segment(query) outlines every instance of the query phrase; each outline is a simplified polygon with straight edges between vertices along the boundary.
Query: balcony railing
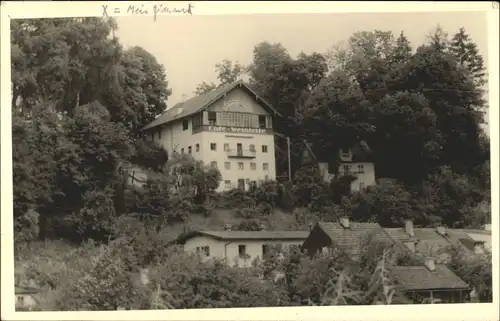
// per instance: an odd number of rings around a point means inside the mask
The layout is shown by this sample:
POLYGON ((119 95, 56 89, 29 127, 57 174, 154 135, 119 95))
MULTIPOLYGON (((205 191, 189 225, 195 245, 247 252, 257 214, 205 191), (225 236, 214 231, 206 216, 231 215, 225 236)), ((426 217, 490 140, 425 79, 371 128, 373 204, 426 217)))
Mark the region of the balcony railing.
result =
POLYGON ((225 151, 228 157, 231 158, 255 158, 256 156, 256 151, 254 150, 250 150, 234 149, 230 149, 225 151))

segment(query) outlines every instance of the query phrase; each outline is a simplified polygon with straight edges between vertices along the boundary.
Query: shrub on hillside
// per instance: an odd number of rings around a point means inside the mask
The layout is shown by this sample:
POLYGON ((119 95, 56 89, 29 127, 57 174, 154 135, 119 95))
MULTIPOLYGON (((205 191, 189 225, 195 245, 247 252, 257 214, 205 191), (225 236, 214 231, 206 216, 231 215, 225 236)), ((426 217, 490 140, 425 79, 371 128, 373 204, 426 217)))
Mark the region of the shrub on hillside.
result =
POLYGON ((492 293, 493 289, 492 276, 492 256, 490 252, 480 256, 472 255, 465 253, 463 249, 453 248, 450 262, 448 263, 448 267, 458 276, 470 286, 474 288, 479 302, 492 302, 493 298, 492 293))
POLYGON ((151 284, 158 287, 161 299, 164 305, 179 309, 194 308, 217 308, 287 306, 288 298, 284 290, 273 283, 260 280, 250 270, 230 267, 224 262, 215 260, 202 263, 198 257, 180 252, 173 252, 169 257, 166 262, 156 267, 151 275, 151 284))
POLYGON ((93 310, 91 311, 110 310, 116 310, 120 307, 124 307, 130 309, 143 309, 148 308, 151 294, 146 288, 137 286, 134 282, 133 278, 125 268, 124 263, 120 256, 113 255, 110 251, 105 250, 103 254, 97 258, 93 260, 91 268, 80 278, 76 279, 64 289, 56 300, 55 305, 57 310, 70 311, 93 310))

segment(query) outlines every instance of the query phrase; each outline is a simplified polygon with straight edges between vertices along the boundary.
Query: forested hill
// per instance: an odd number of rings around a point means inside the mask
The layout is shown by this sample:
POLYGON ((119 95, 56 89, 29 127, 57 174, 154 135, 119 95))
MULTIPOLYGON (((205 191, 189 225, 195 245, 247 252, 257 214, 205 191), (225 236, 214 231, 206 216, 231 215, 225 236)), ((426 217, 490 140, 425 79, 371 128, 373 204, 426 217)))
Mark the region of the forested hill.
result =
MULTIPOLYGON (((288 187, 291 207, 308 207, 311 212, 327 212, 334 208, 341 208, 360 221, 377 221, 388 226, 399 224, 403 217, 412 217, 419 225, 478 226, 488 221, 490 212, 481 210, 490 200, 489 137, 480 129, 486 107, 482 90, 486 72, 476 46, 463 29, 450 36, 438 28, 428 42, 416 48, 410 44, 403 33, 396 35, 383 31, 363 31, 351 36, 346 47, 340 47, 326 54, 303 53, 293 58, 282 45, 263 42, 253 47, 253 59, 247 66, 225 60, 215 67, 219 70, 218 83, 201 83, 196 92, 203 92, 236 80, 243 72, 248 75, 250 85, 285 117, 276 121, 276 130, 295 139, 304 139, 310 142, 319 158, 331 161, 331 152, 360 140, 366 141, 374 153, 376 172, 379 184, 362 195, 348 193, 335 182, 328 186, 315 179, 315 169, 297 169, 293 184, 288 187)), ((220 182, 217 173, 208 172, 201 164, 183 163, 190 169, 181 173, 169 171, 168 156, 164 150, 143 139, 138 130, 165 110, 171 92, 168 87, 167 70, 145 49, 137 47, 125 50, 113 33, 117 27, 114 21, 97 18, 13 20, 11 29, 13 97, 12 101, 14 200, 14 211, 17 236, 21 239, 53 236, 86 239, 109 234, 117 219, 128 214, 148 214, 166 218, 167 223, 186 222, 192 213, 208 215, 215 199, 214 186, 220 182), (124 182, 124 164, 134 163, 166 175, 139 191, 130 189, 124 182), (170 174, 191 176, 196 192, 176 185, 170 174), (177 188, 178 193, 169 196, 170 187, 177 188)), ((257 193, 254 199, 247 195, 242 200, 257 208, 259 202, 278 207, 274 202, 257 193)))

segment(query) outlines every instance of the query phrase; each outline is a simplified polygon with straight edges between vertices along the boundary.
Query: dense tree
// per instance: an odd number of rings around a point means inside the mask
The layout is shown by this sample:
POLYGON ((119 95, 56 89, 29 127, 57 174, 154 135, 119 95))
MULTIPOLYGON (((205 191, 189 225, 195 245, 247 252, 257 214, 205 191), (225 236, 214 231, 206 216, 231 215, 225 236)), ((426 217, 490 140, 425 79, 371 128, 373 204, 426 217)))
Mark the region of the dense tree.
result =
POLYGON ((237 62, 233 64, 234 63, 226 58, 219 63, 214 66, 217 72, 218 85, 212 82, 208 83, 204 81, 200 84, 199 84, 194 92, 197 95, 212 91, 218 87, 226 85, 234 82, 238 80, 246 71, 246 67, 237 62))

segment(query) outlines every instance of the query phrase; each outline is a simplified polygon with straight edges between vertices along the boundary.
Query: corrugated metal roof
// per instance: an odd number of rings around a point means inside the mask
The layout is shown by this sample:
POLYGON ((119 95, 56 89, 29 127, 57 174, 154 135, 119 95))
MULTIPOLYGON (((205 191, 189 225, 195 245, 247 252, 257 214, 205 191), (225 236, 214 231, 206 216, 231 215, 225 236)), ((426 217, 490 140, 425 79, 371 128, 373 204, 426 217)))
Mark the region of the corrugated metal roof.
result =
POLYGON ((391 275, 400 285, 405 290, 422 290, 455 289, 467 289, 470 287, 462 280, 444 265, 435 265, 435 271, 430 271, 426 266, 397 266, 392 269, 391 275))
POLYGON ((198 231, 193 231, 186 233, 178 238, 177 241, 181 243, 185 242, 189 239, 198 236, 206 236, 214 238, 221 240, 305 240, 308 236, 310 232, 308 231, 204 231, 200 230, 198 231))
POLYGON ((184 102, 179 103, 167 110, 153 121, 141 129, 143 130, 147 130, 170 122, 196 113, 211 105, 221 98, 225 94, 238 86, 245 89, 260 102, 264 105, 271 111, 278 115, 280 115, 275 109, 262 99, 250 88, 241 80, 236 81, 236 82, 219 87, 211 91, 191 98, 184 102))

